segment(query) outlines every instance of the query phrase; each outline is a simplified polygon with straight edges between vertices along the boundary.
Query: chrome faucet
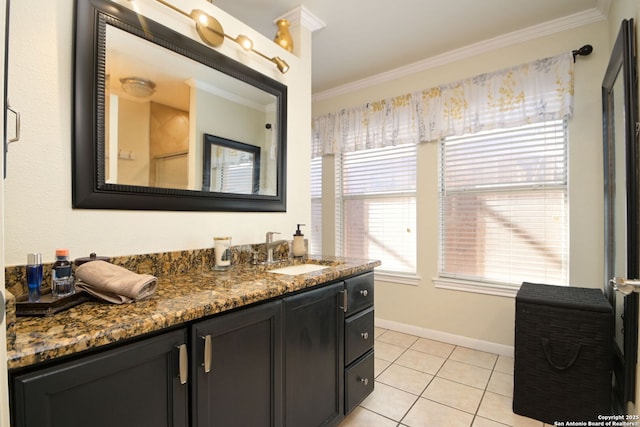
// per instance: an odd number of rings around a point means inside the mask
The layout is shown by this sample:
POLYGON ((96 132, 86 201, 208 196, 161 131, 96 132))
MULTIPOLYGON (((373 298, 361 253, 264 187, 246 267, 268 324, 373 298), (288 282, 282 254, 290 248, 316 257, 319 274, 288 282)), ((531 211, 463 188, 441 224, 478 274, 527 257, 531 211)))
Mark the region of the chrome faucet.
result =
POLYGON ((278 232, 267 232, 266 235, 265 243, 267 252, 267 258, 266 263, 273 263, 275 262, 273 258, 273 248, 278 245, 286 242, 286 240, 281 240, 273 241, 273 235, 277 234, 281 234, 278 232))

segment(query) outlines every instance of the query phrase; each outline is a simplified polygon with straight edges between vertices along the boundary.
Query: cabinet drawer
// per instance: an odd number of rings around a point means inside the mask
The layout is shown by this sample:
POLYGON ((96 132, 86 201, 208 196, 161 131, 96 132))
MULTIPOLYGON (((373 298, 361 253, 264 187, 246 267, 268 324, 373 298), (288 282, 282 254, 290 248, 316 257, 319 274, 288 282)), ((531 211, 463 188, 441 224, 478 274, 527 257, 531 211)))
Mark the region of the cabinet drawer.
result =
POLYGON ((372 306, 371 308, 348 318, 345 322, 345 365, 349 364, 372 348, 374 344, 374 310, 372 306))
POLYGON ((349 413, 373 391, 374 387, 374 353, 372 349, 369 353, 345 370, 345 414, 349 413))
POLYGON ((373 272, 370 272, 351 278, 345 280, 347 293, 347 315, 355 313, 374 304, 374 277, 373 272))

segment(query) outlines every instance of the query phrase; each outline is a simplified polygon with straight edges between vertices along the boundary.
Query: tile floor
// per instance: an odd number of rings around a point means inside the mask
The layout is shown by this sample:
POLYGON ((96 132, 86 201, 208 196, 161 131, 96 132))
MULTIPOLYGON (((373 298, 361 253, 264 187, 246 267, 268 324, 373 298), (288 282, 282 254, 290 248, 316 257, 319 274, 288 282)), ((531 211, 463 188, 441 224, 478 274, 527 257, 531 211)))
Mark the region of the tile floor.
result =
POLYGON ((493 354, 431 340, 390 330, 376 328, 375 357, 375 374, 376 380, 374 392, 369 396, 341 423, 339 427, 394 427, 398 426, 459 427, 525 427, 532 426, 541 427, 547 424, 512 413, 513 358, 493 354))

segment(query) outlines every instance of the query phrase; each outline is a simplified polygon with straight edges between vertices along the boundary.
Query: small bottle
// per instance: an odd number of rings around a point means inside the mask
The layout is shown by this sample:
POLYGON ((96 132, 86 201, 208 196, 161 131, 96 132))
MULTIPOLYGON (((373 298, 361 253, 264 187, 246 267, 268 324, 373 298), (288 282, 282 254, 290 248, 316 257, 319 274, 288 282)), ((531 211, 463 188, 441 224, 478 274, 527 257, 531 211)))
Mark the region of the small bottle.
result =
POLYGON ((64 297, 75 293, 74 279, 72 273, 72 267, 69 258, 69 253, 68 249, 56 249, 56 260, 52 268, 52 281, 51 283, 52 295, 57 298, 64 297))
POLYGON ((295 257, 303 257, 306 253, 306 249, 304 240, 304 236, 301 231, 300 227, 306 224, 297 224, 297 229, 294 235, 293 234, 292 255, 295 257))
POLYGON ((28 289, 28 296, 29 302, 39 302, 41 295, 41 286, 43 274, 43 268, 40 253, 29 253, 27 256, 27 260, 26 273, 28 289))

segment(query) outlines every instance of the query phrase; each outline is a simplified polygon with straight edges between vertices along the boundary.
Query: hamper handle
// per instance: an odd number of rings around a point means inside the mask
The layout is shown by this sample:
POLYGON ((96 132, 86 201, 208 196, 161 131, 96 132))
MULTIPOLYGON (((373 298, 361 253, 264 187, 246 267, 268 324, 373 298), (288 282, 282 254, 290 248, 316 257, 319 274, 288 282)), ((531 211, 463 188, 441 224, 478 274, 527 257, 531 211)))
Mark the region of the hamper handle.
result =
POLYGON ((542 345, 545 356, 549 364, 554 368, 558 370, 566 370, 574 364, 578 357, 581 347, 581 343, 578 343, 575 347, 575 352, 569 361, 565 366, 561 366, 557 365, 552 361, 551 354, 551 347, 549 339, 545 338, 541 338, 542 345))

